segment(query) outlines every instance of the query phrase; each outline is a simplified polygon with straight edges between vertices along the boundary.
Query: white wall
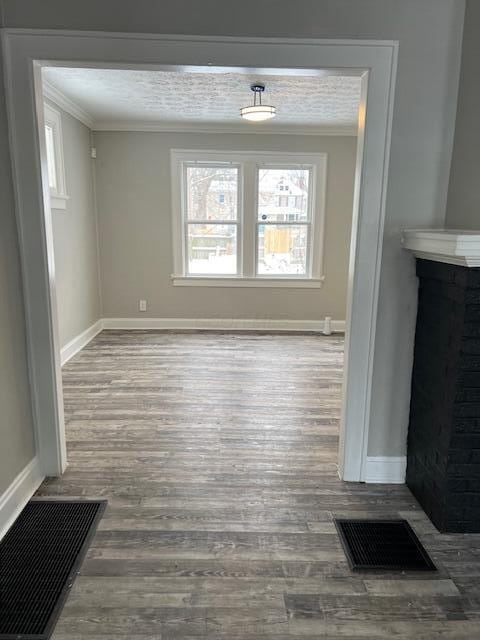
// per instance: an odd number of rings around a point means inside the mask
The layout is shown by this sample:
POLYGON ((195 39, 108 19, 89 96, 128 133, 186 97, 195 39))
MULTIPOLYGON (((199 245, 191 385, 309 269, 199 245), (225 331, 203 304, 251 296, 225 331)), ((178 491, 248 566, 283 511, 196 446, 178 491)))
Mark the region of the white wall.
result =
POLYGON ((354 137, 270 135, 118 132, 95 132, 97 201, 99 222, 103 313, 104 317, 255 318, 299 320, 317 320, 329 315, 338 320, 345 320, 346 288, 352 212, 356 141, 354 137), (170 152, 171 148, 280 151, 301 152, 324 152, 328 153, 325 249, 325 286, 321 289, 276 288, 180 287, 173 285, 172 224, 170 152), (147 313, 138 312, 139 299, 147 299, 147 313))
POLYGON ((374 361, 374 390, 369 447, 369 455, 401 455, 405 453, 409 402, 416 306, 416 282, 413 259, 399 247, 402 227, 440 227, 445 223, 446 198, 452 146, 464 8, 464 0, 273 0, 244 0, 238 3, 219 0, 177 0, 173 2, 158 2, 154 0, 84 0, 80 3, 60 0, 3 0, 2 25, 12 27, 46 28, 205 35, 298 38, 350 38, 398 40, 400 45, 392 141, 379 304, 378 331, 374 361))
POLYGON ((455 139, 449 186, 446 226, 450 228, 463 229, 480 229, 480 67, 480 2, 476 0, 467 0, 463 45, 462 61, 455 134, 455 139))
POLYGON ((91 132, 85 125, 55 105, 51 106, 61 113, 63 136, 63 146, 65 165, 66 190, 69 197, 65 210, 54 209, 52 213, 56 281, 57 303, 60 343, 62 347, 87 329, 101 317, 101 313, 97 243, 97 231, 94 192, 94 180, 92 160, 90 156, 91 132))

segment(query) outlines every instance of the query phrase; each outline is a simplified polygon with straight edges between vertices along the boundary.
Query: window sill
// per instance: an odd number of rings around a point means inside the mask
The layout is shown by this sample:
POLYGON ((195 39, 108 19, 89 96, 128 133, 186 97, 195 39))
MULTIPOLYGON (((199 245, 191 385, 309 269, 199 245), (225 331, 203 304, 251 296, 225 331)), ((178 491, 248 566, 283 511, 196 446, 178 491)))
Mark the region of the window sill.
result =
POLYGON ((267 288, 322 288, 325 277, 315 278, 275 278, 261 277, 253 278, 236 276, 216 276, 212 277, 196 276, 187 276, 171 275, 173 286, 184 286, 189 287, 193 286, 214 287, 249 287, 254 288, 258 287, 267 288))
POLYGON ((66 209, 66 205, 69 198, 67 195, 50 195, 50 200, 51 208, 54 209, 59 209, 64 210, 66 209))

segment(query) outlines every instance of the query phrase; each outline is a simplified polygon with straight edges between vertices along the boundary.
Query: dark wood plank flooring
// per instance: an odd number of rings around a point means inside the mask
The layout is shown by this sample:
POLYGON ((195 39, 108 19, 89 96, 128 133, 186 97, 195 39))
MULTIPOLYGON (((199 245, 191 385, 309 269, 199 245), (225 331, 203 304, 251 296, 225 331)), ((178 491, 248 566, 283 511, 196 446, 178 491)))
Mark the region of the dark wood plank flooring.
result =
POLYGON ((46 480, 37 494, 44 496, 107 497, 110 503, 55 631, 54 640, 156 640, 205 638, 228 640, 331 638, 473 639, 480 637, 480 536, 438 535, 405 486, 346 484, 338 481, 336 464, 344 340, 339 336, 104 331, 63 369, 69 464, 63 478, 46 480), (437 574, 351 574, 332 523, 333 516, 407 517, 439 567, 437 574))

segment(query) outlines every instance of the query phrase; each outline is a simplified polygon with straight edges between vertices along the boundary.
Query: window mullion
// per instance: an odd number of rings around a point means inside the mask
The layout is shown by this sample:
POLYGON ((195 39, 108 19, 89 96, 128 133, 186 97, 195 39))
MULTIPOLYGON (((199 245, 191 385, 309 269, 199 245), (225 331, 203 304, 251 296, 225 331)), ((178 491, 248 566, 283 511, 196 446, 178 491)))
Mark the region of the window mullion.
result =
POLYGON ((243 254, 243 275, 247 277, 255 277, 256 252, 256 227, 255 223, 256 209, 256 165, 252 162, 245 162, 243 176, 243 236, 242 240, 243 254))
POLYGON ((198 219, 192 218, 194 219, 186 219, 187 224, 208 225, 238 225, 239 223, 238 219, 228 219, 224 220, 210 219, 198 219))

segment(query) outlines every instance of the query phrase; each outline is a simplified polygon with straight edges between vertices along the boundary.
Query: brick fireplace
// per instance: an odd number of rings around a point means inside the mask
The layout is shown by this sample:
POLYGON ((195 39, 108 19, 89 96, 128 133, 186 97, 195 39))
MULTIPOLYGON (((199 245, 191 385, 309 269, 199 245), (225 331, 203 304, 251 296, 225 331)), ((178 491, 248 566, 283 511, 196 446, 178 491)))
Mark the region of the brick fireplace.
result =
POLYGON ((426 242, 425 235, 432 232, 406 232, 404 245, 412 249, 417 258, 416 270, 419 281, 419 290, 407 453, 407 484, 435 525, 442 532, 480 532, 480 256, 477 264, 475 239, 480 240, 480 235, 467 233, 464 244, 459 232, 443 232, 444 238, 431 238, 426 242))

